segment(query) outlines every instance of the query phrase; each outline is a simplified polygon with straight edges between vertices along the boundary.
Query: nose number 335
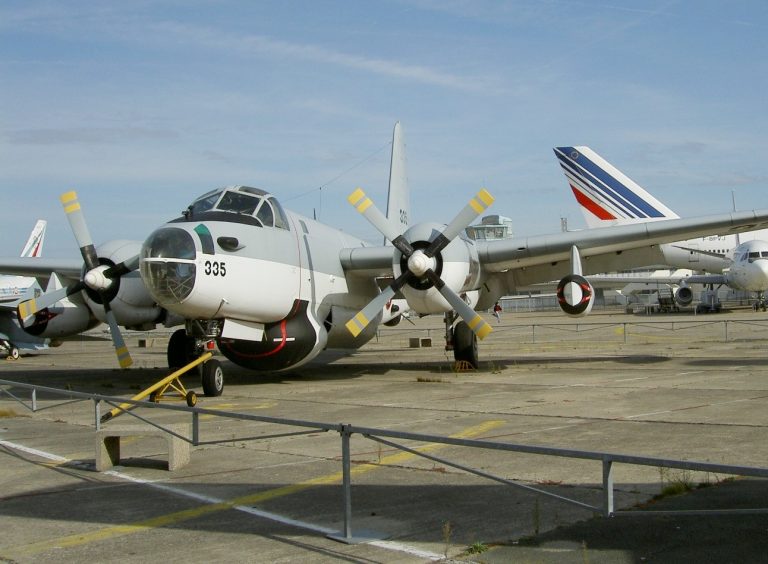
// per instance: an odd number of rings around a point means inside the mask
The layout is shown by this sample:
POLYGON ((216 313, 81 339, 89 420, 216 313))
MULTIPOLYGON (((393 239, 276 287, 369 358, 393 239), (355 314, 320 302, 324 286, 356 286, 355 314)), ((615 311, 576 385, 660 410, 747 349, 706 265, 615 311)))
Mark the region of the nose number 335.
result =
POLYGON ((221 276, 226 276, 226 267, 224 262, 214 261, 205 261, 204 266, 204 272, 206 275, 221 276))

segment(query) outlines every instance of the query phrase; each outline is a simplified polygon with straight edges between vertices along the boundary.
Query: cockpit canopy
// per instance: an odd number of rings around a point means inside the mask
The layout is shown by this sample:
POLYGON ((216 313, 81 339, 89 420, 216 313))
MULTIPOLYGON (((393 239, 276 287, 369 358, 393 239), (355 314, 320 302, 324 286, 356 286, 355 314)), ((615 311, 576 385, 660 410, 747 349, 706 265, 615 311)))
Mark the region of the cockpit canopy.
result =
POLYGON ((264 227, 273 227, 283 229, 289 229, 289 224, 284 211, 275 197, 261 189, 244 186, 231 186, 211 191, 199 197, 186 209, 185 216, 189 219, 202 219, 215 214, 215 219, 223 221, 241 219, 245 217, 252 218, 254 224, 264 227), (231 216, 226 214, 237 214, 231 216))

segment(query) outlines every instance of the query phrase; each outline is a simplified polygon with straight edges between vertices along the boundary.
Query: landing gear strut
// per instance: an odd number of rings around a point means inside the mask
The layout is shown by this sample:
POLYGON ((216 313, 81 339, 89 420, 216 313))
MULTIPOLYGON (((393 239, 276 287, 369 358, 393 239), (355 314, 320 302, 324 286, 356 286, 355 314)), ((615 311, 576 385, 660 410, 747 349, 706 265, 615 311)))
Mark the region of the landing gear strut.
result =
POLYGON ((765 313, 767 306, 765 297, 765 293, 762 291, 757 291, 757 300, 752 308, 756 311, 761 310, 765 313))
MULTIPOLYGON (((179 329, 173 333, 169 341, 167 351, 168 368, 175 369, 185 366, 201 356, 205 351, 205 346, 209 341, 205 339, 199 339, 189 335, 186 329, 179 329)), ((201 382, 205 396, 210 397, 220 396, 223 392, 224 384, 223 368, 218 360, 212 359, 205 363, 197 370, 201 377, 201 382)))
POLYGON ((446 331, 446 350, 453 350, 454 354, 454 358, 456 362, 467 362, 476 370, 479 366, 479 360, 477 336, 463 320, 453 325, 458 316, 453 311, 445 313, 444 320, 446 331))
POLYGON ((7 351, 7 359, 13 360, 17 360, 20 356, 20 352, 18 348, 14 344, 9 341, 5 339, 0 339, 0 349, 3 349, 7 351))

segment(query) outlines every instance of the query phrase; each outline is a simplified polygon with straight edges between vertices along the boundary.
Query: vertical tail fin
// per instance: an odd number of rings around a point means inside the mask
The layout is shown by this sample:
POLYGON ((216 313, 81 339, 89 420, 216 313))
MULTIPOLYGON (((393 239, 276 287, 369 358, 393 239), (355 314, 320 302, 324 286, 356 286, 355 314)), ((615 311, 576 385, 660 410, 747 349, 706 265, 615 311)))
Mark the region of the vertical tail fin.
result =
POLYGON ((558 147, 554 150, 575 197, 580 206, 589 228, 680 218, 677 214, 666 206, 588 147, 578 147, 558 147))
POLYGON ((38 257, 42 256, 43 244, 47 225, 47 221, 43 220, 38 220, 31 233, 27 242, 23 248, 20 257, 38 257))
POLYGON ((405 146, 401 123, 397 122, 394 127, 393 134, 387 208, 387 217, 397 225, 400 233, 406 230, 410 221, 410 193, 407 178, 405 146))

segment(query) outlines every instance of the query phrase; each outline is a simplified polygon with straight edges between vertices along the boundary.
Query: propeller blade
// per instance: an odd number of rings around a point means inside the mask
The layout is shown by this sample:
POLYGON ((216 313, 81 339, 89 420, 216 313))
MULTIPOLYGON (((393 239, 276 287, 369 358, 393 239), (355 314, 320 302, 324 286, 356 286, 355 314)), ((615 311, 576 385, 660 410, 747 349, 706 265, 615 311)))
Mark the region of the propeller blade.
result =
POLYGON ((113 312, 106 301, 104 305, 107 322, 109 326, 113 343, 119 364, 121 368, 127 368, 133 364, 133 362, 122 335, 113 312))
POLYGON ((64 298, 83 290, 86 286, 81 282, 49 292, 45 293, 38 298, 27 300, 20 303, 17 307, 19 318, 24 320, 44 309, 52 306, 64 298))
POLYGON ((107 269, 104 273, 104 277, 111 279, 122 276, 138 269, 139 265, 140 256, 136 254, 136 256, 115 265, 107 269))
POLYGON ((398 231, 389 220, 381 212, 361 188, 357 188, 348 198, 348 201, 381 233, 399 250, 405 255, 409 256, 413 253, 413 249, 410 244, 398 231))
POLYGON ((441 234, 436 237, 425 251, 426 256, 432 257, 445 247, 462 231, 469 225, 494 202, 495 198, 485 189, 481 189, 446 227, 441 234))
POLYGON ((385 289, 362 309, 358 314, 345 324, 352 336, 356 338, 381 311, 385 305, 407 282, 412 275, 410 271, 406 271, 397 278, 389 287, 385 289))
POLYGON ((76 191, 71 191, 65 193, 60 196, 60 200, 83 257, 87 270, 91 270, 99 266, 98 258, 77 196, 76 191))
POLYGON ((441 294, 464 320, 479 339, 483 339, 494 329, 476 312, 457 294, 440 279, 435 272, 430 269, 426 274, 441 294))

